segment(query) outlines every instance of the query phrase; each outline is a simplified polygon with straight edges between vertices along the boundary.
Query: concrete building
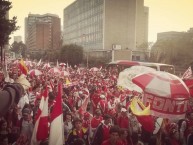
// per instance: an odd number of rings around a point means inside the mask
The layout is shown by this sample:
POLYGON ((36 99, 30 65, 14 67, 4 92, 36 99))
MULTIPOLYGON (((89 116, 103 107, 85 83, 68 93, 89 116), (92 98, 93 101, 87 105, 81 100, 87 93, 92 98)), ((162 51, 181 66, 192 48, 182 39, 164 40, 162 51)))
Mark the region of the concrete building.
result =
POLYGON ((191 28, 187 31, 190 33, 193 33, 193 28, 191 28))
POLYGON ((148 42, 148 23, 149 9, 146 7, 144 7, 144 0, 76 0, 76 1, 64 9, 63 37, 63 44, 75 43, 78 45, 82 45, 85 49, 90 51, 97 50, 127 49, 136 50, 138 46, 148 42))
MULTIPOLYGON (((64 9, 63 41, 63 45, 68 44, 74 43, 80 45, 84 47, 85 51, 89 51, 97 54, 100 52, 104 54, 105 50, 108 54, 110 50, 112 54, 111 58, 113 61, 113 50, 118 50, 119 54, 124 54, 120 50, 130 50, 135 53, 132 54, 140 57, 142 53, 139 54, 139 50, 143 45, 148 43, 148 25, 149 11, 148 7, 144 7, 144 0, 82 0, 76 0, 76 1, 64 9)), ((129 54, 128 59, 136 57, 129 54)), ((100 54, 96 56, 101 56, 100 54)), ((107 55, 102 55, 106 57, 107 55)))
POLYGON ((22 37, 20 36, 14 36, 14 41, 18 43, 22 41, 22 37))
POLYGON ((49 14, 42 15, 34 14, 29 14, 27 18, 25 18, 25 42, 30 51, 35 51, 51 49, 58 49, 60 48, 61 36, 61 24, 60 19, 57 15, 49 14))
POLYGON ((170 32, 165 32, 157 33, 157 41, 168 40, 179 39, 183 37, 185 33, 186 35, 186 32, 180 32, 172 31, 168 31, 170 32))

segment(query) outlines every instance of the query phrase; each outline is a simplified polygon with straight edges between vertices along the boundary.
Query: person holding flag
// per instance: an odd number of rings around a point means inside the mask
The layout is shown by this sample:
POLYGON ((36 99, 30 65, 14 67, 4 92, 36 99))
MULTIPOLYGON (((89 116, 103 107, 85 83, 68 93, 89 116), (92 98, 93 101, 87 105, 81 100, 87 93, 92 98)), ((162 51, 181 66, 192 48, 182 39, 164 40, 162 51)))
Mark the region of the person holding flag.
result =
POLYGON ((49 145, 63 145, 64 143, 64 132, 63 119, 62 102, 62 84, 61 81, 58 85, 58 94, 55 100, 56 101, 50 114, 50 124, 49 141, 49 145))
POLYGON ((23 60, 22 58, 19 62, 19 68, 22 74, 27 75, 28 71, 28 69, 23 60))

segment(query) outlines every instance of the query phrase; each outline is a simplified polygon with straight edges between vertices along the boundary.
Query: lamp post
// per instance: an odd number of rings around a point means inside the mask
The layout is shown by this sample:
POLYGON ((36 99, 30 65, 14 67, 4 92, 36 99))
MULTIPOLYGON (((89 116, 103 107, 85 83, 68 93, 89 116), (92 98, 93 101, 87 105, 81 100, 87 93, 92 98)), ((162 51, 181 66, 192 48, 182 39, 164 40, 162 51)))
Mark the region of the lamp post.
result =
POLYGON ((81 35, 82 39, 82 45, 84 49, 84 52, 86 52, 86 65, 88 69, 89 61, 89 51, 87 47, 86 49, 86 42, 88 42, 86 37, 89 36, 87 34, 83 34, 81 35))
POLYGON ((87 67, 88 69, 89 57, 89 52, 87 48, 87 67))

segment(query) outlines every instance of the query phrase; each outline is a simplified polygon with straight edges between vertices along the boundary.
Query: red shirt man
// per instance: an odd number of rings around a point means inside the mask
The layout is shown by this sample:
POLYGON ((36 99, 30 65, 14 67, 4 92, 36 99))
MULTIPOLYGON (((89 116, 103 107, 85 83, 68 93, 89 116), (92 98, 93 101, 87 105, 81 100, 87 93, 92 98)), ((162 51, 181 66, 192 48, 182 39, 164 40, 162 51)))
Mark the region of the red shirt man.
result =
POLYGON ((121 143, 119 139, 119 128, 116 126, 112 126, 114 127, 111 127, 109 132, 110 134, 110 135, 109 139, 108 139, 104 141, 103 141, 101 145, 121 145, 121 143))
POLYGON ((121 109, 121 114, 117 119, 117 123, 120 128, 129 128, 129 119, 127 115, 127 111, 126 113, 127 110, 124 108, 121 109))
POLYGON ((91 128, 96 129, 103 119, 102 115, 101 117, 101 113, 100 109, 96 109, 95 114, 95 115, 91 120, 91 128))

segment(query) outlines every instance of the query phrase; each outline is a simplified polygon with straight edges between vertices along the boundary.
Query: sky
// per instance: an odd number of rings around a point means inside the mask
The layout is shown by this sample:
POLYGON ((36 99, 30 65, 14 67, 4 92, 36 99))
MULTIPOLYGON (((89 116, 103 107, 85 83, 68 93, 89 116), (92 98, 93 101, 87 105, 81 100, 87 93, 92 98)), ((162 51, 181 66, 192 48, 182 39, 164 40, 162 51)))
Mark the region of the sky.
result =
MULTIPOLYGON (((189 28, 193 27, 193 0, 144 0, 144 5, 148 7, 149 7, 149 38, 148 42, 155 42, 157 38, 157 33, 161 32, 174 31, 187 31, 190 29, 189 28)), ((63 22, 63 9, 74 1, 75 0, 8 0, 12 2, 12 8, 9 13, 10 18, 14 17, 12 16, 17 16, 17 24, 21 28, 15 32, 11 35, 12 39, 11 39, 10 43, 13 43, 13 36, 22 36, 22 40, 24 40, 24 21, 25 17, 27 17, 29 13, 34 14, 43 14, 48 13, 57 14, 61 19, 62 24, 63 22)))

